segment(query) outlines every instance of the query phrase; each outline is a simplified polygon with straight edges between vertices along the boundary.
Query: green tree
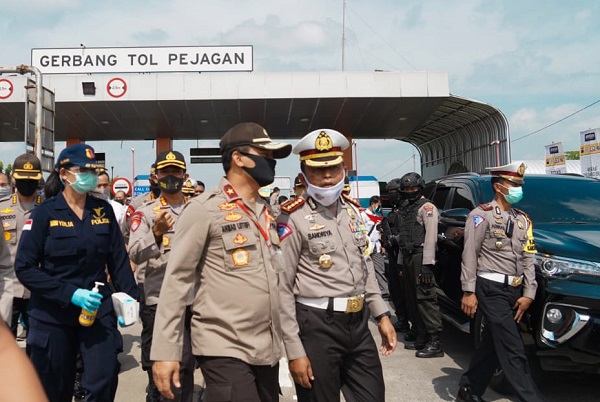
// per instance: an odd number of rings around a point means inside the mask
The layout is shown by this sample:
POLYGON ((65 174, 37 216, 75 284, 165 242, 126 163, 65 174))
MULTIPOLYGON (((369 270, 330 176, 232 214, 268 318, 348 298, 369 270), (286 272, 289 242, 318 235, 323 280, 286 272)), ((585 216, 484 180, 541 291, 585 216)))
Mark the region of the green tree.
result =
POLYGON ((580 152, 578 151, 565 151, 565 155, 567 160, 580 160, 580 152))
POLYGON ((4 166, 3 161, 0 161, 0 173, 4 172, 3 171, 4 166))
POLYGON ((12 164, 8 164, 4 172, 6 175, 10 177, 11 174, 13 169, 12 164))

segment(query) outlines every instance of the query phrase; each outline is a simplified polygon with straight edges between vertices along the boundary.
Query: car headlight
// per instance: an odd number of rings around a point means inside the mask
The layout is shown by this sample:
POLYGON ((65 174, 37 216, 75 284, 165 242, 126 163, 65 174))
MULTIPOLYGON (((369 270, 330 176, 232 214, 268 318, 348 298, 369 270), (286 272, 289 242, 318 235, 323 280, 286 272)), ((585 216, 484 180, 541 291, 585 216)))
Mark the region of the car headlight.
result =
POLYGON ((541 253, 534 256, 535 265, 538 271, 547 276, 566 276, 572 274, 578 274, 600 276, 600 264, 593 262, 579 260, 548 255, 541 253))

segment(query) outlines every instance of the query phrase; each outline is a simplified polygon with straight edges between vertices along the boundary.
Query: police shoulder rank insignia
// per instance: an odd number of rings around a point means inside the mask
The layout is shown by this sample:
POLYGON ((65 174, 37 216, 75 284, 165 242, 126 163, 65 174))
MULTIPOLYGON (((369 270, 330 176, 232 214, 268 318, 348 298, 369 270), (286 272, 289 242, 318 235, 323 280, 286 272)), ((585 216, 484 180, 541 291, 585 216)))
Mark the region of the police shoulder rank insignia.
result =
POLYGON ((223 189, 225 193, 230 199, 239 198, 238 194, 236 192, 232 186, 231 184, 228 184, 224 185, 223 189))
POLYGON ((237 206, 237 204, 228 202, 224 202, 218 206, 220 210, 226 211, 230 211, 236 208, 237 206))
POLYGON ((281 211, 286 213, 289 214, 294 211, 300 208, 306 201, 302 198, 299 197, 292 200, 289 200, 283 203, 280 208, 281 211))
POLYGON ((485 211, 489 211, 493 209, 493 207, 492 205, 488 203, 489 204, 480 204, 478 207, 485 211))
POLYGON ((233 264, 234 266, 239 267, 248 265, 249 261, 249 254, 247 250, 243 248, 239 248, 235 250, 234 250, 232 254, 232 258, 233 264))
POLYGON ((293 229, 287 224, 282 222, 278 222, 280 223, 277 223, 277 230, 280 242, 281 241, 282 241, 291 234, 293 233, 293 229))
POLYGON ((474 227, 478 227, 479 225, 485 221, 485 220, 486 219, 479 215, 474 215, 473 218, 474 223, 474 227))
POLYGON ((361 208, 361 205, 355 200, 346 194, 342 194, 342 197, 347 201, 358 208, 361 208))

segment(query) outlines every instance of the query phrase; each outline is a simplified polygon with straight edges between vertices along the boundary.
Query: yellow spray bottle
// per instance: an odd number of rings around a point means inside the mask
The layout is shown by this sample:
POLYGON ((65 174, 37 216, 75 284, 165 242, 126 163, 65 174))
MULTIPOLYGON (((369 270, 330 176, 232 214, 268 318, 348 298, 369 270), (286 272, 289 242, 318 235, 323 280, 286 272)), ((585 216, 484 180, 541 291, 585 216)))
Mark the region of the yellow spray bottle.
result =
MULTIPOLYGON (((79 318, 79 322, 81 326, 87 327, 92 326, 95 321, 98 309, 92 312, 82 308, 81 311, 79 318)), ((104 286, 104 283, 100 282, 95 282, 95 285, 91 292, 99 293, 99 286, 104 286)))

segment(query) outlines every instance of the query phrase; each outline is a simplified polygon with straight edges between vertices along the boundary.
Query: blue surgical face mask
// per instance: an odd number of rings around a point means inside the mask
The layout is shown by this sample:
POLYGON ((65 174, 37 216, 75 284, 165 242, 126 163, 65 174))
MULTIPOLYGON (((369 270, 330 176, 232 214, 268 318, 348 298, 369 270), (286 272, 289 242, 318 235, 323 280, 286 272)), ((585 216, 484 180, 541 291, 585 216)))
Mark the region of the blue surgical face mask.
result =
POLYGON ((374 213, 379 214, 381 214, 382 210, 381 206, 379 206, 374 209, 374 213))
POLYGON ((523 190, 521 186, 517 187, 507 187, 501 184, 500 185, 508 190, 508 194, 504 194, 504 197, 507 202, 512 205, 513 204, 517 203, 522 199, 523 195, 523 190))
POLYGON ((95 172, 90 171, 88 172, 76 172, 78 173, 70 172, 75 174, 76 180, 72 182, 67 179, 65 180, 72 186, 73 190, 80 194, 85 194, 95 189, 98 181, 98 178, 95 172))

